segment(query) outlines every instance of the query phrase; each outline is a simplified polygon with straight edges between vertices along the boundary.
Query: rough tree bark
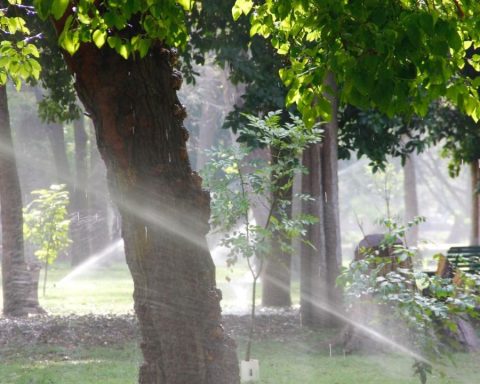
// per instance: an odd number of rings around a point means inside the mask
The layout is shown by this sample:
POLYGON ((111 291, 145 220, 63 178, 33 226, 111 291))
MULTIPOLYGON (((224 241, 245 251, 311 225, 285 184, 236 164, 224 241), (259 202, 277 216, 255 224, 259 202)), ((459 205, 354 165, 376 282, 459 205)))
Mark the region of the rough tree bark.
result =
POLYGON ((471 224, 470 245, 479 245, 480 241, 479 236, 480 236, 479 229, 479 196, 478 191, 480 179, 478 161, 475 161, 470 164, 471 184, 471 224))
MULTIPOLYGON (((280 246, 280 242, 276 234, 271 240, 271 253, 265 259, 262 277, 262 305, 269 307, 287 307, 291 306, 291 297, 290 293, 291 283, 291 254, 282 250, 280 246)), ((281 190, 287 181, 280 179, 275 181, 279 184, 276 188, 281 189, 276 192, 278 196, 272 196, 272 201, 281 200, 288 201, 292 201, 292 189, 281 190)), ((280 160, 278 152, 275 148, 270 148, 272 164, 280 160)), ((273 211, 273 217, 281 220, 274 206, 273 211)), ((291 217, 291 206, 286 208, 288 217, 291 217)))
POLYGON ((89 242, 87 241, 88 235, 86 220, 86 215, 88 215, 87 182, 88 179, 87 174, 88 170, 87 163, 87 135, 83 116, 74 122, 75 163, 75 176, 71 201, 72 206, 71 210, 74 215, 71 224, 71 228, 72 244, 71 249, 72 265, 77 265, 86 260, 90 254, 89 242))
POLYGON ((142 60, 124 59, 108 47, 100 50, 90 44, 84 44, 73 57, 66 57, 67 64, 75 75, 75 84, 78 94, 94 123, 98 146, 107 167, 110 190, 122 216, 122 232, 127 260, 134 282, 134 304, 142 335, 141 345, 144 361, 139 373, 139 382, 143 384, 233 384, 239 382, 238 364, 233 343, 224 332, 221 324, 220 293, 215 284, 215 268, 206 244, 205 236, 209 228, 209 196, 201 187, 201 179, 191 170, 186 149, 187 132, 182 123, 186 112, 175 94, 181 83, 181 74, 172 68, 176 51, 157 46, 142 60))
POLYGON ((38 277, 35 281, 34 275, 38 273, 34 265, 27 264, 24 256, 22 198, 11 132, 6 86, 0 86, 0 197, 2 232, 2 272, 3 294, 3 315, 8 316, 22 316, 40 311, 35 283, 38 283, 38 277))
MULTIPOLYGON (((338 325, 338 318, 329 311, 337 309, 340 301, 340 294, 335 285, 341 263, 341 249, 338 184, 338 146, 337 139, 338 123, 337 119, 338 107, 337 97, 328 95, 332 104, 332 119, 324 127, 324 136, 322 142, 311 146, 304 152, 302 160, 304 166, 308 169, 309 173, 302 176, 302 193, 311 195, 315 201, 302 203, 303 212, 317 217, 319 221, 308 229, 306 239, 313 247, 302 243, 301 252, 301 306, 302 324, 312 328, 338 325)), ((335 94, 336 86, 333 76, 329 74, 325 82, 335 94)))
MULTIPOLYGON (((419 215, 418 201, 416 183, 417 185, 416 176, 416 157, 414 154, 410 154, 407 158, 403 169, 404 171, 404 195, 405 217, 405 222, 409 222, 419 215)), ((406 236, 407 246, 411 246, 416 247, 418 244, 419 230, 419 226, 414 226, 407 232, 406 236)))

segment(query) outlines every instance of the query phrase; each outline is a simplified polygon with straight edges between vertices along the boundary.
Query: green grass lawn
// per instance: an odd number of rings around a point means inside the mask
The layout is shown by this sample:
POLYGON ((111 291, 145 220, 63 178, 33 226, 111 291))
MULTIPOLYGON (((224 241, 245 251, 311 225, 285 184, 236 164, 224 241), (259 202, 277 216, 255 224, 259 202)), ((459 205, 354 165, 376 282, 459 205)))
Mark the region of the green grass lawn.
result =
MULTIPOLYGON (((416 384, 420 381, 412 376, 411 359, 395 355, 351 356, 337 356, 329 357, 326 353, 312 352, 307 346, 292 342, 283 343, 266 341, 255 343, 252 357, 260 360, 261 384, 416 384)), ((137 377, 137 372, 141 357, 137 345, 127 344, 121 347, 68 350, 41 350, 35 359, 35 355, 28 357, 16 355, 3 358, 0 367, 0 384, 135 384, 137 377)), ((445 369, 446 376, 442 378, 437 371, 427 382, 437 384, 478 384, 478 371, 480 355, 456 355, 456 368, 450 364, 445 369)))
MULTIPOLYGON (((39 292, 39 298, 40 304, 49 314, 62 315, 73 313, 80 314, 97 313, 101 314, 112 313, 123 314, 133 312, 133 282, 127 267, 125 263, 116 262, 108 266, 95 266, 94 268, 86 269, 69 281, 61 282, 72 270, 67 264, 59 263, 49 266, 45 297, 43 293, 43 268, 40 275, 39 292)), ((2 305, 2 290, 0 284, 0 305, 2 305)))
POLYGON ((137 368, 141 359, 139 350, 135 345, 127 344, 122 348, 104 348, 69 350, 56 349, 36 351, 38 358, 30 351, 30 357, 16 355, 4 358, 0 367, 0 383, 5 384, 110 384, 135 383, 137 378, 137 368))
MULTIPOLYGON (((105 314, 112 313, 121 314, 133 312, 133 282, 126 263, 116 261, 106 266, 96 266, 84 270, 71 279, 65 282, 61 281, 73 271, 66 263, 56 263, 49 267, 46 293, 43 297, 43 268, 41 272, 39 288, 39 300, 41 305, 48 313, 62 315, 73 313, 80 314, 97 313, 105 314)), ((217 267, 217 283, 223 294, 222 306, 226 312, 235 311, 247 311, 251 300, 251 279, 246 263, 239 262, 233 269, 222 266, 217 267)), ((294 304, 299 302, 299 283, 295 281, 292 285, 292 299, 294 304)), ((257 292, 257 303, 260 303, 261 291, 260 288, 257 292)), ((0 309, 2 305, 2 291, 0 283, 0 309)))
MULTIPOLYGON (((339 351, 329 358, 327 350, 319 350, 320 341, 328 335, 317 334, 305 342, 288 338, 283 341, 259 341, 254 343, 252 357, 260 360, 261 384, 415 384, 420 382, 412 376, 411 358, 388 354, 364 356, 360 355, 343 356, 339 351)), ((53 347, 49 349, 7 351, 0 346, 0 384, 134 384, 137 379, 137 372, 141 357, 137 345, 129 343, 106 347, 61 349, 53 347)), ((70 271, 67 265, 55 264, 50 270, 46 296, 39 295, 41 304, 49 313, 61 315, 67 314, 108 313, 118 314, 131 312, 133 307, 132 297, 133 285, 129 272, 125 264, 119 262, 85 271, 64 285, 61 281, 70 271)), ((480 384, 480 354, 465 355, 459 354, 455 358, 457 367, 450 363, 444 369, 446 376, 441 378, 437 369, 428 383, 441 384, 480 384)), ((237 282, 247 280, 240 288, 244 289, 248 281, 247 269, 240 266, 231 271, 224 267, 217 268, 217 281, 225 294, 224 306, 234 309, 242 294, 248 302, 250 294, 238 292, 237 282), (231 282, 227 281, 226 276, 230 277, 231 282)), ((243 356, 244 340, 238 340, 239 356, 243 356)))

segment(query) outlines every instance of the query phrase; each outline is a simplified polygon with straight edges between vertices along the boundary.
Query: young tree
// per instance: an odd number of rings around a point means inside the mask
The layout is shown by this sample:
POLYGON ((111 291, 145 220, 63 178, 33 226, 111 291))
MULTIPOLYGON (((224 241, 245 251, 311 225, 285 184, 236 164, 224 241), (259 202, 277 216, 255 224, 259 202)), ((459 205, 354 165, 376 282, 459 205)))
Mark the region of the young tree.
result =
POLYGON ((43 294, 45 297, 46 291, 46 285, 48 273, 48 266, 55 261, 59 253, 67 248, 70 242, 68 234, 70 221, 67 217, 67 207, 69 203, 69 194, 64 185, 53 185, 48 189, 33 190, 32 193, 35 197, 24 209, 24 226, 23 226, 25 238, 33 243, 37 247, 35 254, 39 260, 43 262, 45 268, 44 273, 43 294))
MULTIPOLYGON (((300 164, 299 158, 306 147, 320 140, 320 131, 306 129, 299 117, 291 116, 292 123, 281 124, 281 111, 268 113, 263 119, 248 115, 249 124, 240 130, 245 137, 255 137, 257 141, 278 149, 272 156, 279 156, 279 161, 253 159, 249 156, 255 148, 244 143, 237 147, 223 148, 211 152, 211 159, 203 171, 207 185, 211 190, 213 196, 211 221, 215 229, 226 233, 221 243, 229 249, 228 263, 233 264, 241 257, 245 258, 253 278, 250 330, 245 360, 249 362, 254 329, 256 294, 256 284, 266 263, 273 259, 278 268, 283 268, 283 260, 278 260, 278 250, 282 250, 281 255, 294 252, 291 243, 291 238, 303 238, 306 232, 305 227, 317 219, 313 216, 300 213, 293 217, 291 211, 291 196, 285 195, 284 191, 290 191, 295 175, 306 171, 300 164), (269 213, 264 223, 251 223, 250 218, 250 210, 265 199, 268 203, 269 213), (245 226, 240 230, 236 229, 239 223, 245 226), (257 258, 256 266, 253 261, 253 257, 257 258)), ((310 195, 301 195, 302 200, 311 201, 310 195)))

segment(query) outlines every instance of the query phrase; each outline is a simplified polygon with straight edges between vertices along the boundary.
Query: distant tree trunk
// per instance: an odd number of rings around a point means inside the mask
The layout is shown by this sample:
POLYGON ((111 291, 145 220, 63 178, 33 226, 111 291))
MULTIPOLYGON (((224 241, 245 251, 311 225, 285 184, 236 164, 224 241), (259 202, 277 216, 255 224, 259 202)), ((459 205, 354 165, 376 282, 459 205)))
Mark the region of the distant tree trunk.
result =
POLYGON ((317 217, 320 220, 316 224, 309 226, 305 238, 311 245, 302 242, 300 252, 301 297, 300 300, 302 325, 310 327, 324 326, 327 313, 325 313, 319 304, 323 304, 328 298, 327 279, 328 269, 326 263, 326 259, 324 219, 323 191, 322 178, 321 153, 321 144, 313 144, 303 152, 302 164, 308 171, 308 175, 302 175, 302 194, 307 194, 312 197, 313 201, 302 201, 302 209, 303 213, 317 217))
POLYGON ((478 191, 480 178, 479 175, 479 168, 478 161, 475 161, 470 164, 471 182, 471 228, 470 245, 480 245, 479 238, 479 196, 478 191))
POLYGON ((75 77, 75 86, 81 99, 94 122, 99 149, 107 167, 109 184, 122 216, 122 232, 127 260, 134 282, 134 304, 141 331, 144 362, 140 370, 139 384, 234 384, 239 382, 238 363, 232 342, 225 334, 221 325, 220 292, 215 285, 215 268, 207 247, 205 236, 209 229, 209 196, 201 187, 201 179, 191 170, 186 149, 187 133, 182 123, 186 112, 176 96, 179 74, 171 68, 175 52, 160 46, 153 48, 144 59, 124 59, 108 47, 99 50, 92 44, 84 44, 74 56, 64 56, 75 77))
POLYGON ((207 160, 207 157, 205 151, 213 146, 216 134, 218 130, 218 126, 214 120, 214 118, 219 117, 211 110, 212 108, 207 104, 202 105, 202 112, 201 116, 206 120, 203 126, 205 127, 199 134, 197 139, 198 143, 198 147, 195 153, 195 169, 200 170, 204 167, 207 160))
POLYGON ((92 145, 90 147, 89 181, 88 210, 88 224, 90 253, 94 255, 101 251, 111 243, 111 236, 109 225, 109 206, 111 202, 107 189, 101 181, 107 178, 107 172, 98 149, 98 145, 95 132, 91 138, 92 145))
MULTIPOLYGON (((291 306, 291 297, 290 293, 291 283, 291 254, 281 249, 280 242, 277 233, 271 240, 271 253, 265 259, 262 277, 262 305, 272 307, 286 307, 291 306)), ((292 188, 283 190, 283 188, 288 181, 280 179, 276 188, 281 190, 276 195, 272 197, 273 202, 274 200, 292 201, 292 188)), ((271 161, 274 163, 281 160, 278 153, 275 148, 271 148, 271 161)), ((280 220, 278 212, 274 207, 272 216, 280 220)), ((286 215, 291 218, 291 206, 286 208, 286 215)))
POLYGON ((56 170, 56 182, 62 184, 66 184, 68 189, 71 190, 71 186, 72 182, 70 174, 70 169, 66 149, 64 130, 63 124, 59 123, 49 123, 46 127, 48 138, 50 142, 54 159, 55 166, 56 170))
MULTIPOLYGON (((415 217, 419 216, 418 200, 417 195, 417 190, 416 186, 417 182, 416 177, 416 160, 414 154, 410 154, 406 159, 404 167, 404 194, 405 216, 405 222, 412 221, 415 217)), ((407 245, 415 247, 418 245, 419 230, 418 226, 414 226, 407 232, 406 237, 407 245)))
MULTIPOLYGON (((341 247, 339 209, 338 176, 338 149, 337 138, 338 124, 337 120, 338 104, 336 97, 331 97, 332 107, 332 120, 324 126, 324 137, 321 143, 310 146, 304 153, 302 161, 309 173, 302 176, 302 193, 312 195, 314 202, 303 202, 303 212, 317 217, 319 221, 308 229, 306 240, 311 243, 313 247, 303 244, 301 248, 301 306, 302 324, 311 327, 321 327, 338 325, 338 319, 329 311, 338 310, 340 301, 340 293, 336 287, 335 283, 341 263, 341 247)), ((336 85, 332 75, 328 75, 325 83, 336 93, 336 85)))
MULTIPOLYGON (((73 182, 70 174, 70 170, 66 148, 65 137, 63 123, 47 123, 43 125, 45 129, 51 148, 56 172, 55 183, 67 184, 67 188, 70 192, 73 182)), ((37 102, 41 101, 43 97, 40 87, 35 87, 34 92, 37 102)))
POLYGON ((88 170, 87 163, 87 143, 88 139, 85 127, 84 117, 83 116, 74 122, 75 161, 75 177, 71 201, 71 213, 74 215, 71 223, 71 230, 72 244, 71 248, 72 258, 72 265, 78 265, 90 255, 90 250, 88 238, 87 223, 88 208, 87 189, 87 174, 88 170))
POLYGON ((34 291, 36 286, 33 277, 38 270, 31 268, 26 262, 24 257, 22 199, 11 132, 6 86, 0 86, 0 197, 2 232, 2 273, 3 295, 3 312, 5 316, 22 316, 39 311, 38 297, 34 291))

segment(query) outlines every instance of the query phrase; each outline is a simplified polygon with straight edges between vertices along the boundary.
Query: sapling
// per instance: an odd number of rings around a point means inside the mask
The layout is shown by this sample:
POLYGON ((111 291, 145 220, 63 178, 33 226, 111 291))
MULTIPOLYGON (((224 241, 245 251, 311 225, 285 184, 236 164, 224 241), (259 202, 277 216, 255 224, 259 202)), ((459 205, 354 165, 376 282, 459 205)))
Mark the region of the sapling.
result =
MULTIPOLYGON (((225 233, 220 243, 228 249, 227 263, 230 267, 241 258, 245 258, 253 279, 251 303, 251 319, 245 360, 250 361, 255 322, 256 295, 257 285, 265 260, 271 257, 272 241, 280 242, 280 249, 293 253, 291 239, 304 237, 307 226, 315 222, 314 217, 301 213, 291 218, 287 211, 292 202, 281 198, 281 191, 292 188, 294 176, 306 171, 299 162, 300 155, 307 146, 320 140, 320 130, 316 127, 308 130, 298 117, 291 115, 289 123, 282 124, 279 112, 270 112, 263 119, 247 115, 248 124, 239 131, 243 143, 207 151, 209 159, 202 173, 206 187, 210 189, 212 198, 211 209, 211 225, 217 231, 225 233), (263 201, 267 203, 268 213, 265 224, 254 223, 250 218, 250 211, 263 201), (272 155, 279 157, 274 161, 254 159, 250 155, 255 148, 252 144, 273 148, 272 155)), ((298 195, 299 199, 310 199, 310 196, 298 195)))
POLYGON ((69 234, 69 227, 70 221, 67 216, 67 207, 69 203, 69 195, 65 185, 52 185, 47 189, 32 190, 31 194, 35 197, 24 209, 24 233, 25 239, 31 242, 36 248, 35 254, 38 259, 44 263, 45 269, 43 287, 43 294, 45 297, 48 271, 48 266, 55 261, 61 251, 66 249, 70 243, 69 234))

